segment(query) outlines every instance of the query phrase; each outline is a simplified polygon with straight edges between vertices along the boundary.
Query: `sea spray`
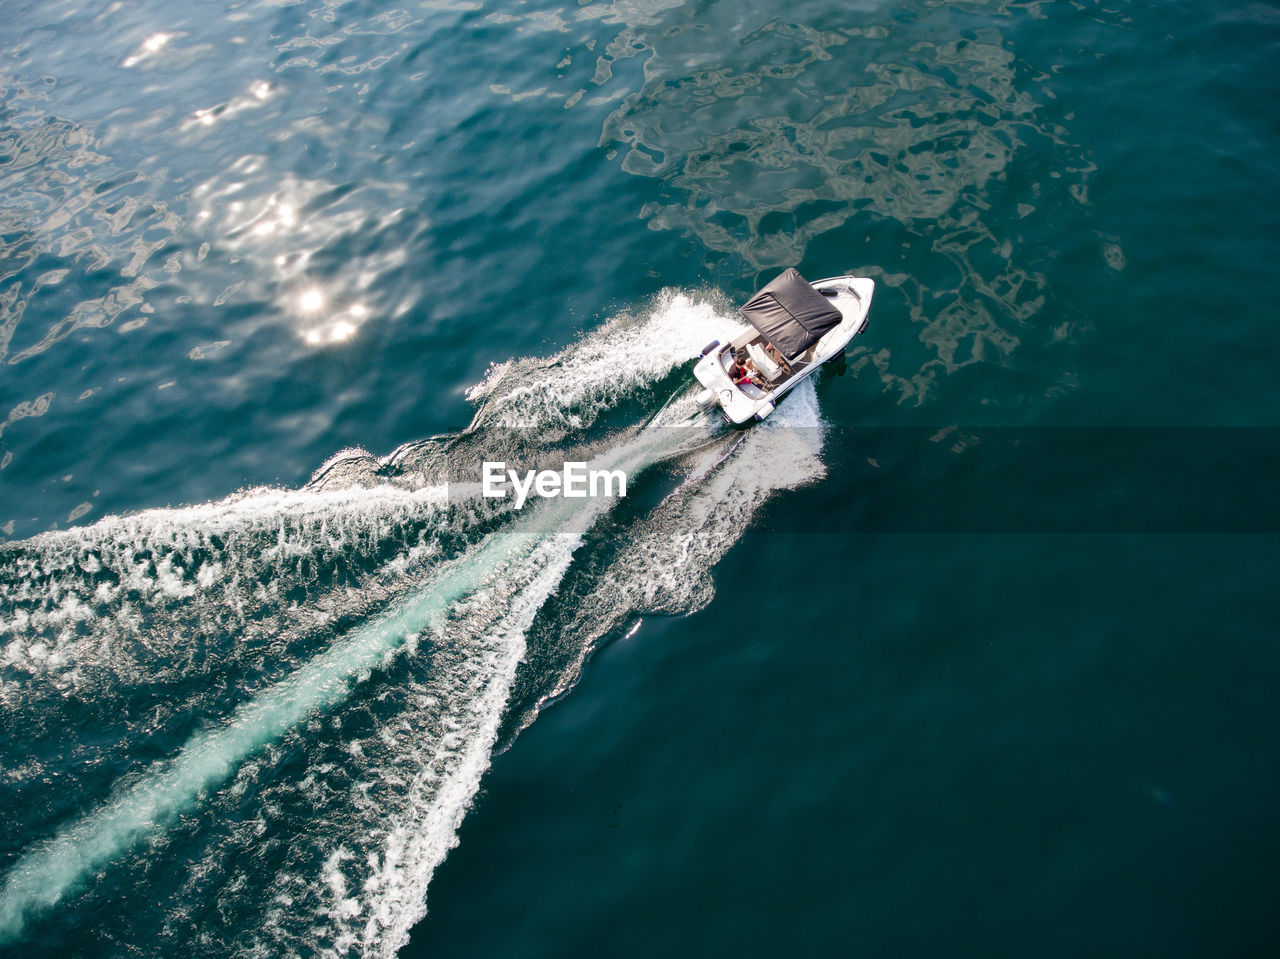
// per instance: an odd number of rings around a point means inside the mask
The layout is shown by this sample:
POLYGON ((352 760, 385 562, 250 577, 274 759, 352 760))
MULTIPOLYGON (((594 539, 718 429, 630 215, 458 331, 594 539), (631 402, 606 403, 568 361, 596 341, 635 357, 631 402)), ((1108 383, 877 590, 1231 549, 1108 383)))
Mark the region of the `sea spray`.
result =
MULTIPOLYGON (((575 595, 555 611, 534 639, 529 656, 536 661, 519 677, 500 739, 508 741, 533 721, 542 707, 574 686, 584 664, 603 638, 624 628, 631 619, 648 614, 688 614, 708 604, 713 596, 711 575, 719 559, 738 542, 759 509, 779 490, 797 488, 822 477, 824 430, 813 381, 805 381, 762 424, 744 432, 726 432, 718 442, 698 448, 687 457, 681 482, 657 506, 622 530, 607 565, 568 583, 575 595)), ((678 420, 684 409, 677 404, 670 419, 678 420)), ((692 405, 691 395, 684 397, 685 407, 692 405)))
MULTIPOLYGON (((415 780, 409 792, 419 794, 407 806, 413 815, 399 820, 388 830, 380 854, 369 857, 369 869, 360 885, 365 897, 329 911, 328 919, 340 928, 339 941, 358 943, 365 955, 392 955, 407 941, 410 928, 426 913, 426 890, 435 869, 456 840, 456 832, 475 792, 499 731, 516 669, 526 654, 526 634, 560 584, 590 527, 615 504, 611 498, 557 499, 541 504, 536 529, 543 538, 535 545, 520 580, 528 582, 507 600, 505 613, 487 633, 503 642, 494 676, 476 701, 484 703, 483 724, 467 741, 455 775, 444 789, 422 794, 423 780, 415 780)), ((651 464, 705 444, 709 431, 650 429, 604 458, 598 465, 639 475, 651 464)))
POLYGON ((785 411, 809 408, 813 389, 806 383, 764 425, 744 436, 697 417, 674 368, 734 325, 707 301, 668 292, 645 314, 618 317, 554 358, 512 361, 488 382, 472 425, 457 434, 412 443, 379 460, 355 449, 333 456, 302 491, 252 490, 217 504, 119 517, 0 550, 0 586, 23 621, 10 620, 0 707, 34 717, 28 773, 4 786, 18 802, 64 810, 37 842, 11 853, 0 908, 9 937, 49 933, 52 918, 107 942, 153 932, 168 950, 218 954, 391 954, 426 907, 427 885, 455 838, 495 747, 550 694, 568 687, 595 643, 636 614, 692 608, 706 600, 711 563, 736 541, 769 491, 813 474, 779 470, 785 411), (521 514, 474 498, 443 497, 438 485, 491 450, 527 466, 585 460, 642 478, 640 499, 531 502, 521 514), (129 918, 100 917, 91 928, 75 919, 106 893, 130 902, 129 918), (109 741, 81 742, 73 720, 87 708, 119 734, 109 741), (77 771, 97 767, 131 762, 133 772, 113 784, 77 771), (141 767, 134 756, 159 748, 166 759, 141 767), (154 899, 152 888, 173 889, 172 898, 154 899))
MULTIPOLYGON (((312 660, 288 678, 242 705, 223 726, 194 736, 172 760, 112 798, 107 804, 60 831, 52 840, 26 853, 10 870, 0 891, 0 942, 20 935, 28 912, 54 905, 95 871, 130 847, 147 831, 162 826, 197 800, 202 792, 224 781, 253 751, 279 737, 313 711, 326 709, 343 698, 359 675, 376 668, 423 632, 440 633, 449 608, 500 576, 517 582, 529 580, 529 600, 522 591, 512 601, 513 613, 497 631, 515 652, 502 657, 509 674, 522 651, 522 633, 565 571, 586 530, 612 501, 608 498, 562 499, 550 503, 446 566, 425 587, 312 660)), ((606 457, 603 467, 638 473, 691 438, 686 432, 651 429, 606 457)), ((500 698, 486 713, 492 717, 491 727, 469 741, 463 764, 473 766, 478 748, 487 757, 510 679, 489 686, 489 695, 500 698)), ((470 793, 439 820, 455 828, 470 793)), ((400 936, 408 932, 396 921, 400 936)))

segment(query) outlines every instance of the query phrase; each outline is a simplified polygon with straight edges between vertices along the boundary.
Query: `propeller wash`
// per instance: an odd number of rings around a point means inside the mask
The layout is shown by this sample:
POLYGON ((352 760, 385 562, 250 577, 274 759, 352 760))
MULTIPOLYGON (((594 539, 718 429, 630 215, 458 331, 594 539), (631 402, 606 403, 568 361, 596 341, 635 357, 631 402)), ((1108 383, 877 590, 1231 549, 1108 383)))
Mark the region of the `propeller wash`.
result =
POLYGON ((7 831, 0 883, 0 943, 41 942, 53 949, 66 930, 107 950, 144 938, 188 955, 393 955, 426 911, 428 882, 450 848, 493 754, 536 717, 540 705, 571 687, 592 649, 645 615, 689 613, 710 600, 709 572, 772 493, 821 476, 821 426, 811 381, 804 383, 767 423, 743 435, 698 415, 684 368, 710 338, 729 337, 736 325, 718 304, 669 291, 641 315, 622 315, 549 359, 523 359, 496 366, 470 396, 479 409, 466 431, 408 445, 379 460, 357 449, 336 454, 302 490, 254 489, 212 504, 118 516, 0 548, 0 710, 14 753, 0 777, 0 806, 32 811, 30 825, 7 831), (625 475, 629 496, 560 496, 524 502, 480 495, 481 463, 500 462, 527 470, 589 469, 625 475), (637 403, 650 421, 635 424, 637 403))

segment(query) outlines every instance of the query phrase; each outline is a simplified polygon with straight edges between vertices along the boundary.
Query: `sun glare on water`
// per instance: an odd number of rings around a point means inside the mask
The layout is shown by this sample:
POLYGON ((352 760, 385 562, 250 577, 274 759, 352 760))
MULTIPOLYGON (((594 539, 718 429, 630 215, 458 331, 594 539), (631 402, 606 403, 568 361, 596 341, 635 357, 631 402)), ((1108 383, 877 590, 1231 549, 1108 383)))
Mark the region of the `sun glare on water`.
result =
MULTIPOLYGON (((347 341, 354 337, 359 328, 359 322, 367 316, 368 311, 363 303, 354 303, 341 316, 320 324, 308 327, 301 336, 308 345, 335 344, 347 341)), ((314 315, 322 312, 327 302, 322 292, 316 289, 311 289, 302 294, 298 302, 300 311, 305 314, 314 315)))
POLYGON ((127 68, 133 67, 148 57, 158 53, 169 43, 174 35, 162 32, 156 32, 149 36, 142 44, 139 50, 125 59, 121 65, 127 68))

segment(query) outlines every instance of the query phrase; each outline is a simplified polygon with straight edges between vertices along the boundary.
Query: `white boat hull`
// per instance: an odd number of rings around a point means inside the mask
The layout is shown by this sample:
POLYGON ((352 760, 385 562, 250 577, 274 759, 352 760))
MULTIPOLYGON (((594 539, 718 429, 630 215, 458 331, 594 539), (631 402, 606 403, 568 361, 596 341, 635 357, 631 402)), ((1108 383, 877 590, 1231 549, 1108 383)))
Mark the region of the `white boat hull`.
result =
POLYGON ((708 410, 716 407, 730 424, 743 425, 764 419, 788 393, 844 349, 851 340, 865 328, 874 289, 874 281, 864 277, 843 276, 816 281, 811 284, 818 291, 837 291, 830 301, 843 317, 840 324, 824 335, 805 355, 804 361, 792 362, 792 373, 766 391, 750 385, 736 386, 726 369, 736 343, 758 336, 750 327, 744 327, 742 335, 728 342, 718 341, 706 351, 694 368, 695 377, 705 389, 699 396, 699 405, 708 410))

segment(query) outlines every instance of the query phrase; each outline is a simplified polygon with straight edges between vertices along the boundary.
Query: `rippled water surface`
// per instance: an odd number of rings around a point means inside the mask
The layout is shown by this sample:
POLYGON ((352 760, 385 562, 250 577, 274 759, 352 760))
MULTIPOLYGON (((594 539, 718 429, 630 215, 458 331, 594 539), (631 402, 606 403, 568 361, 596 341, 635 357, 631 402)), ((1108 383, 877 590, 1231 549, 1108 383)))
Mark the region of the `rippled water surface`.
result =
POLYGON ((1266 3, 658 0, 374 3, 368 1, 53 3, 7 4, 0 39, 0 952, 27 955, 957 955, 1268 955, 1274 950, 1280 721, 1274 592, 1280 522, 1270 494, 1280 461, 1276 263, 1280 259, 1279 15, 1266 3), (839 376, 827 371, 745 435, 695 416, 689 367, 702 345, 735 329, 734 307, 788 265, 812 278, 855 273, 877 280, 871 320, 839 376), (532 469, 581 460, 629 472, 627 498, 547 501, 519 511, 458 492, 488 458, 532 469))

